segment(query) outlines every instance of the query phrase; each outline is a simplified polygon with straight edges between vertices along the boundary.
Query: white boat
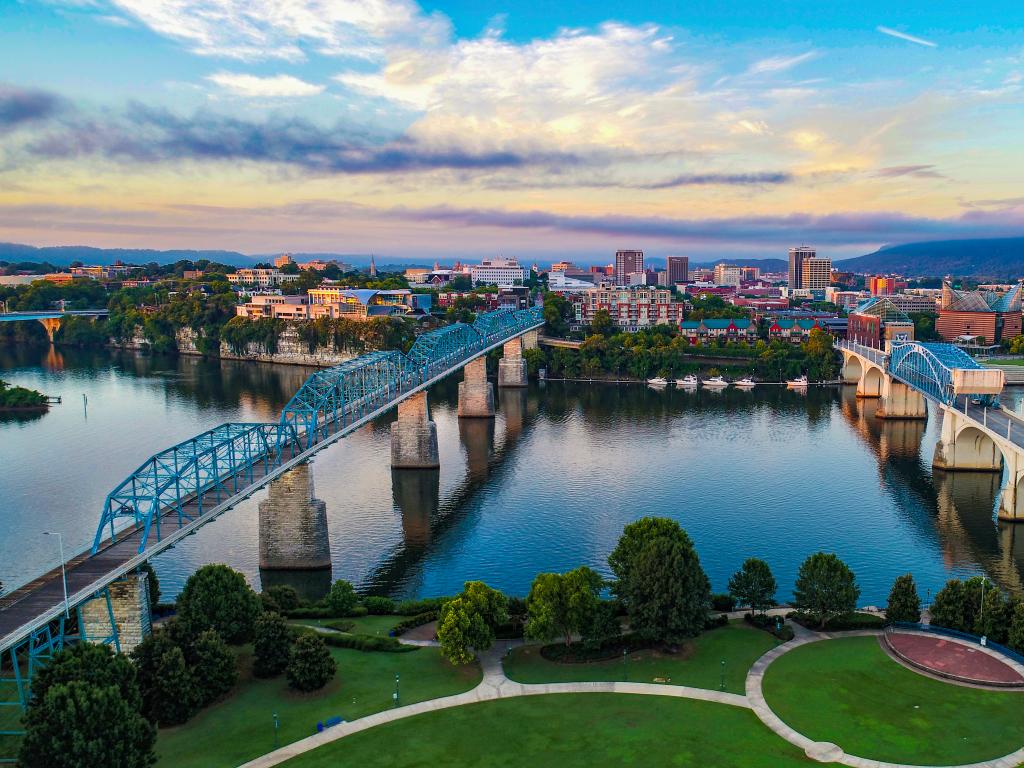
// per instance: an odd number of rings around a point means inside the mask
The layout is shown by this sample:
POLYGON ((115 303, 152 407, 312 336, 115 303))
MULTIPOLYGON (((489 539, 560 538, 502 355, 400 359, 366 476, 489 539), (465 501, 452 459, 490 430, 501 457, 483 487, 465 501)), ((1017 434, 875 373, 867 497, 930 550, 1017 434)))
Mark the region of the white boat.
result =
POLYGON ((788 380, 786 383, 787 388, 794 389, 802 389, 808 387, 808 380, 805 374, 793 380, 788 380))
POLYGON ((742 379, 738 380, 734 382, 734 386, 741 389, 750 389, 756 386, 756 382, 747 376, 742 379))
POLYGON ((703 385, 708 388, 724 388, 728 386, 728 382, 722 376, 716 376, 703 381, 703 385))
POLYGON ((688 388, 694 388, 698 387, 699 383, 698 379, 692 374, 680 379, 675 379, 675 384, 677 387, 688 388))
POLYGON ((652 386, 659 387, 664 387, 668 385, 668 380, 662 377, 656 377, 647 380, 647 383, 652 386))

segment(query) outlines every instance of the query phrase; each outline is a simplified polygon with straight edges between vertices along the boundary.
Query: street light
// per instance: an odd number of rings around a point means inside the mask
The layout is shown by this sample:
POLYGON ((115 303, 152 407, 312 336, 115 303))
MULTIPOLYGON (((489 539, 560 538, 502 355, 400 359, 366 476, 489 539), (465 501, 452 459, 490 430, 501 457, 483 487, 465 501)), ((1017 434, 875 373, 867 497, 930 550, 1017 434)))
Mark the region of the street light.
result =
POLYGON ((399 697, 399 683, 400 681, 398 672, 395 675, 395 690, 393 696, 394 706, 397 708, 399 705, 400 698, 399 697))
POLYGON ((725 666, 726 662, 722 658, 721 663, 720 691, 725 691, 725 666))
POLYGON ((70 619, 68 595, 65 561, 63 552, 62 535, 60 532, 55 532, 43 531, 44 535, 53 535, 58 537, 59 553, 61 564, 62 579, 65 611, 65 618, 70 619))
POLYGON ((628 675, 627 654, 627 650, 624 646, 622 653, 623 665, 624 680, 628 682, 628 675))
POLYGON ((273 716, 274 730, 274 749, 276 750, 279 745, 278 733, 279 727, 279 720, 278 715, 275 711, 272 716, 273 716))

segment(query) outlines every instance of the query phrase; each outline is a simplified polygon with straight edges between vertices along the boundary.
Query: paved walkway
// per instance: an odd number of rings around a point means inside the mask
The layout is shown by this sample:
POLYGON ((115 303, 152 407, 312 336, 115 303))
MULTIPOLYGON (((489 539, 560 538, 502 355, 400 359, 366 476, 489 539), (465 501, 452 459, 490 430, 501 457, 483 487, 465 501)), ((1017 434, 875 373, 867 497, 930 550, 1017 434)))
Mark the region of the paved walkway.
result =
MULTIPOLYGON (((875 630, 852 631, 832 634, 815 632, 791 623, 796 633, 795 639, 770 650, 757 660, 748 673, 744 695, 683 686, 628 682, 599 682, 524 684, 509 680, 501 665, 508 645, 504 640, 479 657, 484 675, 478 686, 464 693, 409 705, 373 714, 348 723, 344 723, 290 744, 244 764, 241 768, 269 768, 336 740, 377 726, 430 712, 487 701, 524 696, 577 693, 612 693, 677 697, 718 703, 750 709, 765 725, 782 738, 801 749, 811 758, 820 762, 832 762, 855 768, 930 768, 890 763, 848 755, 838 746, 825 742, 815 742, 786 725, 768 706, 762 691, 764 672, 777 658, 794 649, 807 644, 840 637, 877 636, 881 633, 875 630)), ((968 765, 940 768, 1013 768, 1024 762, 1024 748, 1001 758, 968 765)), ((429 641, 417 641, 416 645, 436 645, 429 641)))

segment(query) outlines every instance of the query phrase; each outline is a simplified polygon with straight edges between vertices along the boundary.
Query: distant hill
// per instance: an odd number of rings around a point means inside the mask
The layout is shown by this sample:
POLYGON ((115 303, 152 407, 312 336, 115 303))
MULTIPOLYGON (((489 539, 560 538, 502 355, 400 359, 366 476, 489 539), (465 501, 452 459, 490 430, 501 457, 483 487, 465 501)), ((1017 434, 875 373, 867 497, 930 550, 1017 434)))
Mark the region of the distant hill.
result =
POLYGON ((88 264, 109 264, 119 260, 126 263, 143 264, 154 262, 161 264, 172 264, 181 260, 196 261, 202 259, 237 266, 250 266, 259 260, 234 251, 208 250, 182 250, 114 249, 96 248, 84 246, 56 246, 39 248, 28 245, 12 243, 0 243, 0 261, 15 262, 46 262, 58 266, 66 266, 75 260, 88 264))
POLYGON ((835 262, 835 268, 862 273, 896 273, 911 277, 941 277, 947 274, 966 277, 998 279, 1017 279, 1024 276, 1024 237, 1010 238, 970 239, 911 243, 884 247, 871 254, 835 262))

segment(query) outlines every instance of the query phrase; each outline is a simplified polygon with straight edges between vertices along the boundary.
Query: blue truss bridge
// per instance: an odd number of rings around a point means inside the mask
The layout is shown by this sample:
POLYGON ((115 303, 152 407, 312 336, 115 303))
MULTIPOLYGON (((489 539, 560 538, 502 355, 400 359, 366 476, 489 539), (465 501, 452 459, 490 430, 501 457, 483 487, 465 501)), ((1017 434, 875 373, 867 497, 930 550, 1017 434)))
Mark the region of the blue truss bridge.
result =
MULTIPOLYGON (((73 607, 97 597, 109 598, 109 585, 202 526, 315 453, 486 353, 543 326, 541 309, 505 309, 480 314, 473 324, 456 323, 420 335, 408 352, 377 351, 311 374, 285 407, 277 423, 225 423, 149 457, 105 498, 92 547, 75 554, 65 564, 69 604, 73 607)), ((60 567, 15 588, 0 598, 0 659, 5 656, 23 705, 31 670, 61 646, 75 628, 65 626, 63 583, 60 567)), ((111 638, 99 638, 117 644, 116 631, 111 638)))

